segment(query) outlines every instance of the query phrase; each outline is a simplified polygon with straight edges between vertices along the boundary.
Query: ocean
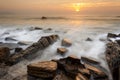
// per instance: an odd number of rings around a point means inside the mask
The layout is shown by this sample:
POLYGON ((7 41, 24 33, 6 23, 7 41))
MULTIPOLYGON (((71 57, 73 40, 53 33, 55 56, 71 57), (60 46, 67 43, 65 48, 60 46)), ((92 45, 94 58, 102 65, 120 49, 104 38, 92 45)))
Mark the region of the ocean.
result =
MULTIPOLYGON (((101 62, 101 65, 109 72, 108 66, 107 66, 105 58, 105 54, 104 54, 106 46, 105 47, 106 42, 102 40, 106 40, 107 33, 116 33, 116 34, 120 33, 120 17, 118 16, 84 16, 66 17, 48 17, 48 19, 42 20, 41 17, 21 17, 5 16, 1 16, 0 19, 0 42, 9 43, 17 43, 20 41, 28 41, 32 43, 36 42, 43 36, 54 34, 58 34, 60 37, 60 39, 54 44, 50 46, 42 52, 43 54, 41 55, 37 54, 37 57, 33 60, 25 60, 9 68, 8 73, 2 80, 9 80, 9 78, 14 79, 15 77, 19 77, 25 75, 27 71, 26 66, 31 63, 36 62, 49 60, 54 59, 58 59, 64 57, 66 57, 70 55, 74 55, 78 57, 79 58, 82 56, 92 57, 101 62), (67 38, 71 40, 72 44, 72 46, 67 48, 68 50, 68 52, 63 56, 57 54, 56 51, 58 47, 62 47, 61 45, 61 41, 63 38, 67 38), (6 41, 5 39, 6 37, 10 37, 16 39, 16 41, 6 41), (37 27, 42 28, 42 30, 35 30, 32 28, 37 27), (90 38, 94 41, 86 41, 87 38, 90 38)), ((21 77, 22 80, 26 80, 24 77, 24 79, 21 77)), ((24 48, 27 48, 23 46, 21 46, 24 48)))

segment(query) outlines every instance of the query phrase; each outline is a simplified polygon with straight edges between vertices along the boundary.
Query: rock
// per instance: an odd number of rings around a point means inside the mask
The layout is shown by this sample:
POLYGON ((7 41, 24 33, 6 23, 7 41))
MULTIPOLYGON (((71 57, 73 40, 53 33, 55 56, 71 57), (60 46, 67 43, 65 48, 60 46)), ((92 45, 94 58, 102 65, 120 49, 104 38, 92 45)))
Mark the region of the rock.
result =
POLYGON ((92 39, 88 37, 86 40, 87 41, 94 41, 92 39))
POLYGON ((85 66, 81 64, 80 59, 72 56, 69 56, 69 57, 61 59, 57 61, 58 65, 58 68, 66 72, 68 76, 69 74, 69 77, 74 78, 74 77, 77 73, 78 72, 78 68, 81 69, 85 68, 83 67, 85 66))
POLYGON ((57 67, 57 63, 52 61, 46 61, 44 62, 34 63, 27 66, 28 72, 29 75, 42 78, 48 78, 56 76, 55 75, 55 74, 57 67))
POLYGON ((43 28, 38 27, 34 27, 34 30, 42 30, 43 28))
POLYGON ((10 49, 6 47, 0 47, 0 62, 6 62, 6 61, 9 57, 10 53, 10 49))
POLYGON ((19 48, 15 48, 15 53, 21 52, 23 49, 18 47, 19 48))
POLYGON ((68 76, 64 75, 66 74, 62 72, 58 72, 60 73, 56 75, 53 79, 54 80, 74 80, 68 76))
POLYGON ((44 38, 42 37, 38 42, 42 44, 44 47, 48 47, 50 45, 47 39, 48 38, 44 38))
POLYGON ((85 64, 85 66, 89 71, 90 69, 90 74, 96 75, 94 77, 94 78, 98 77, 98 76, 102 78, 108 78, 108 77, 105 72, 106 70, 100 66, 91 65, 89 64, 85 64))
POLYGON ((43 16, 40 18, 43 20, 47 19, 47 17, 43 16))
POLYGON ((84 57, 82 56, 81 58, 82 62, 91 64, 95 64, 99 65, 101 63, 99 62, 93 58, 84 57))
POLYGON ((8 73, 8 66, 3 65, 5 64, 0 64, 0 79, 8 73))
POLYGON ((63 39, 62 42, 62 46, 64 46, 68 47, 72 45, 72 42, 68 39, 63 39))
POLYGON ((60 55, 64 55, 68 50, 65 48, 57 48, 57 53, 62 54, 60 55))
MULTIPOLYGON (((23 59, 29 59, 29 56, 31 60, 32 59, 36 57, 38 57, 34 54, 37 53, 39 51, 44 49, 50 45, 47 39, 46 38, 42 39, 44 38, 41 38, 37 41, 39 42, 36 42, 31 45, 24 50, 23 50, 17 54, 16 54, 9 58, 8 62, 5 64, 9 65, 13 65, 19 62, 23 59)), ((58 35, 51 35, 49 36, 45 36, 47 37, 51 37, 51 38, 53 41, 54 42, 58 39, 58 35)), ((40 54, 42 54, 41 52, 40 54)))
POLYGON ((49 30, 49 31, 53 29, 51 28, 46 29, 49 30))
MULTIPOLYGON (((28 66, 28 75, 31 76, 35 77, 30 80, 34 80, 34 79, 39 77, 39 79, 37 80, 41 79, 39 80, 108 80, 108 77, 104 71, 105 71, 104 68, 103 68, 99 65, 95 64, 95 65, 88 64, 86 63, 82 64, 80 59, 74 56, 70 56, 68 57, 59 59, 59 60, 46 61, 31 65, 30 65, 31 67, 28 66), (51 69, 51 63, 49 62, 55 62, 55 64, 51 69), (51 76, 51 79, 50 78, 51 76), (92 79, 91 78, 92 76, 92 79)), ((95 63, 97 63, 91 60, 90 61, 90 62, 95 63)), ((90 60, 85 58, 85 61, 89 60, 88 61, 90 60)))
POLYGON ((27 75, 21 75, 23 76, 18 76, 11 80, 21 80, 22 79, 23 80, 27 80, 27 75))
POLYGON ((118 36, 116 34, 108 33, 107 38, 116 38, 118 36))
POLYGON ((33 43, 34 42, 28 41, 19 41, 18 44, 21 45, 29 45, 33 43))
POLYGON ((120 34, 118 34, 118 37, 120 37, 120 34))
POLYGON ((101 38, 98 40, 102 41, 107 42, 107 39, 101 38))
POLYGON ((1 42, 0 47, 8 47, 10 49, 14 49, 18 47, 19 47, 19 45, 15 43, 2 43, 1 42))
POLYGON ((78 72, 82 73, 83 74, 89 75, 90 77, 90 71, 88 69, 84 68, 80 69, 82 68, 78 68, 78 72))
POLYGON ((116 40, 116 41, 120 46, 120 40, 116 40))
POLYGON ((78 73, 75 80, 89 80, 87 77, 80 73, 78 73))
POLYGON ((7 34, 7 35, 11 33, 7 32, 4 32, 3 34, 7 34))
POLYGON ((47 36, 41 37, 41 38, 38 42, 42 41, 41 40, 41 39, 45 39, 44 38, 48 40, 46 41, 50 43, 48 44, 52 44, 55 40, 56 42, 59 37, 58 35, 49 35, 51 36, 47 36))
POLYGON ((106 49, 105 53, 107 62, 113 78, 113 80, 119 80, 120 78, 119 73, 120 75, 120 45, 118 43, 120 42, 110 42, 106 44, 106 49))
POLYGON ((8 41, 17 41, 17 40, 11 37, 6 37, 5 40, 8 41))

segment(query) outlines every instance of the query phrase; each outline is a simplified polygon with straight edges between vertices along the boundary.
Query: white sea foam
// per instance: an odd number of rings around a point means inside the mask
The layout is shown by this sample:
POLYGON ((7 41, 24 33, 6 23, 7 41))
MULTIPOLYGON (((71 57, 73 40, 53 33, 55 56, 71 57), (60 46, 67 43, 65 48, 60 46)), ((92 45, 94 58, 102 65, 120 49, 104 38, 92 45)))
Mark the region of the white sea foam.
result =
MULTIPOLYGON (((36 23, 44 30, 32 30, 32 28, 27 26, 21 27, 0 27, 0 42, 11 42, 16 43, 19 41, 30 41, 35 42, 39 40, 41 36, 44 36, 52 34, 57 34, 61 37, 60 38, 57 42, 52 45, 51 45, 43 51, 39 51, 37 54, 34 54, 38 56, 35 59, 31 60, 26 60, 22 61, 19 63, 9 68, 8 73, 9 74, 4 77, 6 77, 10 76, 11 79, 16 77, 18 76, 25 75, 27 72, 27 68, 26 66, 31 63, 36 62, 48 60, 54 59, 58 59, 64 57, 66 57, 70 55, 74 55, 80 58, 82 56, 92 57, 96 59, 101 62, 101 65, 108 70, 108 67, 105 60, 105 53, 104 55, 106 40, 106 34, 109 32, 119 32, 120 28, 118 27, 114 27, 115 24, 110 25, 112 24, 102 22, 94 23, 92 20, 92 22, 70 21, 62 21, 58 22, 53 21, 47 22, 41 21, 43 22, 42 24, 36 23), (65 56, 58 55, 56 51, 58 47, 62 47, 61 45, 61 41, 63 38, 67 38, 71 40, 72 42, 72 46, 66 48, 70 51, 68 51, 65 56), (7 37, 11 37, 17 40, 18 41, 7 41, 3 40, 7 37), (94 41, 85 41, 88 37, 92 39, 94 41), (48 27, 52 28, 52 30, 47 30, 48 27), (41 56, 40 53, 43 53, 41 56)), ((120 26, 119 23, 118 25, 120 26)), ((36 26, 35 24, 34 26, 36 26)), ((5 80, 7 80, 6 78, 5 80)))

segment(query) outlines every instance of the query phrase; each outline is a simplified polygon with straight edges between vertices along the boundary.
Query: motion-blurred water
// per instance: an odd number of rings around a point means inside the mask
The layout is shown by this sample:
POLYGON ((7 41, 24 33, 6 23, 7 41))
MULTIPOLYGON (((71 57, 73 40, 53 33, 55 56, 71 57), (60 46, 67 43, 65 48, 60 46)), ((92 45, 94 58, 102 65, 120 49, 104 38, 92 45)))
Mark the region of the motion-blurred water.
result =
POLYGON ((31 41, 32 43, 38 41, 42 35, 43 36, 44 36, 52 34, 58 34, 60 37, 60 39, 54 44, 50 46, 42 52, 43 54, 41 55, 38 54, 41 53, 41 51, 36 54, 38 56, 33 60, 25 60, 9 68, 8 73, 9 74, 5 76, 1 79, 0 80, 9 80, 10 77, 11 79, 11 80, 16 77, 20 77, 21 77, 21 78, 21 80, 25 80, 27 79, 23 78, 21 76, 25 75, 27 71, 26 67, 28 63, 29 64, 35 62, 49 60, 54 59, 58 59, 64 57, 66 57, 70 55, 74 55, 80 58, 82 56, 92 57, 96 59, 101 62, 101 65, 107 69, 109 72, 105 59, 105 55, 104 53, 105 49, 106 45, 105 47, 106 42, 104 41, 100 41, 100 39, 105 40, 106 40, 106 37, 107 33, 119 33, 120 31, 120 17, 99 16, 95 17, 91 16, 83 16, 85 17, 80 16, 76 18, 55 17, 49 17, 49 18, 45 20, 40 20, 42 19, 34 17, 36 18, 31 17, 31 18, 12 17, 11 17, 7 17, 3 16, 5 17, 0 17, 0 42, 4 42, 9 43, 7 42, 16 43, 19 41, 31 41), (58 55, 56 52, 56 51, 58 47, 62 47, 61 45, 61 41, 63 38, 67 38, 71 40, 72 42, 72 46, 67 48, 69 50, 66 54, 65 56, 58 55), (5 41, 4 38, 6 37, 11 37, 17 40, 18 41, 5 41), (37 27, 44 28, 41 30, 33 30, 33 27, 37 27), (93 41, 90 42, 85 40, 88 38, 88 37, 92 39, 93 41), (51 30, 47 29, 49 28, 53 29, 51 30))

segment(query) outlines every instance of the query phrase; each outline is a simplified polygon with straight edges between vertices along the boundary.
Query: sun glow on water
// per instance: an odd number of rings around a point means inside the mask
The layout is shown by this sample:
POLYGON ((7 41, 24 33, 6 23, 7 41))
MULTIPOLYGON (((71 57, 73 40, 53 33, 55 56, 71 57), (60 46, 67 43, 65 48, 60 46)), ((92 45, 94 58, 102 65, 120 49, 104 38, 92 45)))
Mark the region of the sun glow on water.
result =
POLYGON ((80 11, 81 3, 74 3, 73 6, 73 7, 77 13, 78 12, 80 11))

